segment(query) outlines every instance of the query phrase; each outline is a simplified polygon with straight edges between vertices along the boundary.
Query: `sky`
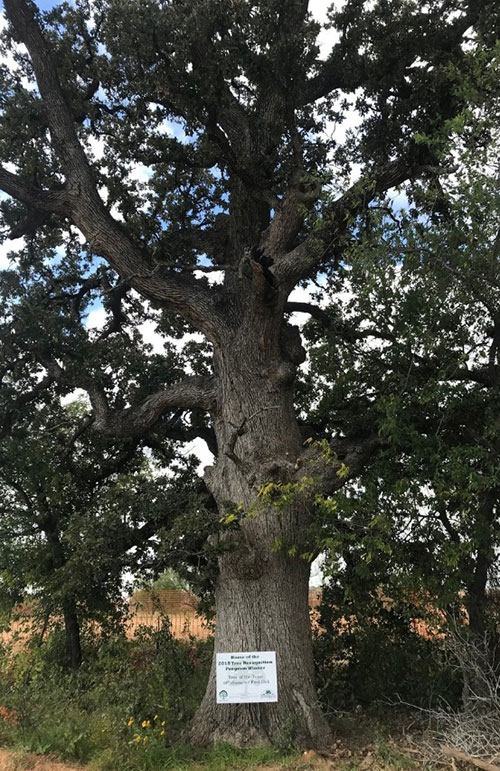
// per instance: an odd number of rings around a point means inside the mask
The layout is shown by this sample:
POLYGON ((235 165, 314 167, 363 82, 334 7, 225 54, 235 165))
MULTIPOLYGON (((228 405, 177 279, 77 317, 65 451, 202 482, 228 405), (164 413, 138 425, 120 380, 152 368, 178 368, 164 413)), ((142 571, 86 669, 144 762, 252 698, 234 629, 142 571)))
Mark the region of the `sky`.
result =
MULTIPOLYGON (((52 2, 52 0, 35 0, 35 3, 40 10, 48 10, 58 3, 52 2)), ((0 8, 3 12, 3 2, 0 1, 0 8)))

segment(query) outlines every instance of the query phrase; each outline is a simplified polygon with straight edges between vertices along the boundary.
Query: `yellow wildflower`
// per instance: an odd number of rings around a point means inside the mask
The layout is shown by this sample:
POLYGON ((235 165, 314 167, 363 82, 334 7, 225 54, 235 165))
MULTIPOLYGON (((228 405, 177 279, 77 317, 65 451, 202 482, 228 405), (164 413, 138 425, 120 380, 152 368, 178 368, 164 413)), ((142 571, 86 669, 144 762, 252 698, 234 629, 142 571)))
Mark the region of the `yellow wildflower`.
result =
POLYGON ((166 722, 164 719, 161 723, 162 728, 164 725, 165 727, 166 722))
POLYGON ((146 744, 148 740, 148 737, 144 737, 143 739, 143 743, 146 744))
POLYGON ((145 728, 150 726, 150 721, 148 720, 143 720, 141 724, 142 728, 145 728))
POLYGON ((166 735, 165 734, 165 730, 163 730, 160 732, 160 736, 166 735))
POLYGON ((134 723, 134 719, 131 715, 130 717, 127 724, 129 727, 134 723))
POLYGON ((141 741, 141 737, 138 733, 134 738, 135 742, 138 743, 141 741))
POLYGON ((154 721, 158 720, 158 715, 156 714, 153 719, 154 721))

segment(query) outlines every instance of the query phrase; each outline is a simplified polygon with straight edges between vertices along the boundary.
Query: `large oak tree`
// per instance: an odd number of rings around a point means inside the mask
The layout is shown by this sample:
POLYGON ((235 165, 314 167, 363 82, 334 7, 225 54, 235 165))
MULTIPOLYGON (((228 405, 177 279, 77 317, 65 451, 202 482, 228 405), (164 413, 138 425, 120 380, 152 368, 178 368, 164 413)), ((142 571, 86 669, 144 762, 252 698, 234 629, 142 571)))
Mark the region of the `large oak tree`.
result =
POLYGON ((494 37, 494 4, 487 0, 349 1, 332 17, 334 44, 323 60, 316 42, 319 28, 308 12, 308 0, 160 0, 142 3, 105 0, 62 7, 42 17, 28 0, 4 0, 12 37, 18 70, 3 73, 0 149, 9 166, 0 170, 0 188, 11 198, 1 206, 12 236, 27 238, 26 261, 35 247, 60 248, 78 232, 86 259, 79 292, 100 288, 113 302, 114 335, 123 327, 122 301, 134 291, 162 313, 162 331, 198 331, 210 348, 211 362, 120 408, 106 372, 86 366, 42 336, 30 345, 44 382, 85 389, 90 397, 95 431, 124 438, 142 436, 173 411, 178 418, 171 426, 176 439, 198 433, 208 440, 216 458, 203 477, 225 521, 232 523, 218 562, 216 651, 273 650, 277 651, 279 703, 260 705, 215 705, 215 667, 192 730, 195 741, 225 740, 237 744, 277 741, 285 730, 316 746, 329 742, 329 728, 319 709, 314 686, 308 610, 308 556, 315 550, 307 536, 316 505, 357 474, 381 445, 376 410, 323 442, 304 442, 312 432, 301 428, 295 397, 296 372, 306 357, 298 328, 289 321, 292 311, 318 314, 318 308, 289 301, 293 288, 319 276, 332 281, 358 231, 356 218, 390 190, 418 178, 436 178, 450 121, 463 106, 462 74, 474 72, 475 51, 488 49, 494 37), (339 143, 332 127, 345 119, 351 104, 356 107, 362 126, 339 143), (92 268, 104 259, 118 277, 111 288, 92 268), (132 171, 140 163, 148 180, 138 184, 132 171), (352 184, 353 164, 360 177, 352 184))

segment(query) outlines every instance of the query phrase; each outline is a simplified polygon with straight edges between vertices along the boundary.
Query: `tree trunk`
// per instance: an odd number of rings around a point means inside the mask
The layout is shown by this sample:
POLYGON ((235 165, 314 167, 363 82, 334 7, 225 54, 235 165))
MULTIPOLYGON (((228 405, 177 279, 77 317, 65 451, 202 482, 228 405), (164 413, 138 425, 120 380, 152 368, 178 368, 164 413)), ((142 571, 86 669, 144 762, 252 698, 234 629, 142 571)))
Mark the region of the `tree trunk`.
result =
POLYGON ((296 486, 297 462, 303 448, 293 408, 293 383, 296 363, 301 360, 296 348, 284 345, 282 333, 279 344, 273 350, 271 333, 266 339, 265 321, 259 317, 260 332, 250 340, 234 338, 226 349, 215 356, 215 369, 219 377, 218 415, 213 416, 219 450, 216 466, 206 470, 205 480, 217 502, 222 517, 236 514, 237 527, 233 517, 227 532, 220 540, 219 574, 216 587, 216 618, 215 653, 276 651, 278 690, 278 703, 217 704, 215 654, 207 690, 192 727, 192 740, 198 744, 222 741, 238 746, 295 743, 305 747, 326 747, 330 741, 329 728, 318 704, 314 682, 312 646, 308 601, 309 561, 298 555, 312 549, 307 531, 311 515, 311 500, 296 486), (274 503, 261 494, 264 486, 271 486, 276 496, 274 503), (292 494, 284 501, 282 496, 284 488, 292 494))
POLYGON ((66 662, 69 669, 73 670, 77 670, 80 666, 82 662, 82 656, 80 632, 80 628, 75 606, 73 600, 65 600, 63 604, 63 614, 65 631, 66 653, 66 662))
POLYGON ((495 553, 493 543, 494 534, 493 529, 496 513, 496 506, 498 498, 498 488, 483 493, 477 513, 474 529, 474 536, 476 551, 466 589, 466 605, 469 618, 469 628, 471 633, 477 637, 483 637, 486 632, 493 633, 494 624, 489 624, 488 612, 487 591, 488 574, 495 560, 495 553))
POLYGON ((483 706, 489 704, 491 698, 490 667, 498 671, 498 636, 496 618, 488 613, 487 585, 489 572, 495 560, 495 550, 493 544, 493 526, 496 514, 496 506, 499 490, 495 488, 483 493, 477 513, 474 528, 476 552, 471 565, 466 586, 465 602, 469 620, 468 629, 469 634, 468 643, 470 649, 462 667, 463 682, 462 697, 464 706, 478 707, 478 699, 484 699, 483 706))
POLYGON ((192 731, 192 739, 199 744, 221 741, 238 746, 295 743, 305 747, 327 747, 330 741, 329 729, 319 707, 315 690, 308 599, 309 565, 302 560, 281 556, 269 560, 265 574, 254 579, 236 577, 228 570, 221 570, 216 593, 216 637, 215 652, 276 651, 278 685, 278 703, 257 704, 216 704, 215 655, 205 696, 196 716, 192 731))

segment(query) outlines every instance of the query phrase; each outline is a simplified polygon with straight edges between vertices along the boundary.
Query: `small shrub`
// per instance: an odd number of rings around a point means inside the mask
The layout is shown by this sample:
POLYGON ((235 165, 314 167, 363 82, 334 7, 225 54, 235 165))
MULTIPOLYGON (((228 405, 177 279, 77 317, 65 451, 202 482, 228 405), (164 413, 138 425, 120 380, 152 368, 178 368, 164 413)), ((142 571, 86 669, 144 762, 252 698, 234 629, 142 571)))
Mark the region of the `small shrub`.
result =
POLYGON ((346 602, 340 597, 331 597, 325 592, 322 608, 322 622, 314 641, 315 663, 320 697, 326 709, 351 709, 359 705, 366 707, 376 702, 399 699, 416 704, 426 704, 444 698, 450 703, 456 703, 460 697, 460 681, 449 665, 442 640, 431 636, 427 638, 416 633, 412 622, 416 607, 404 600, 389 602, 375 593, 363 603, 346 602))

